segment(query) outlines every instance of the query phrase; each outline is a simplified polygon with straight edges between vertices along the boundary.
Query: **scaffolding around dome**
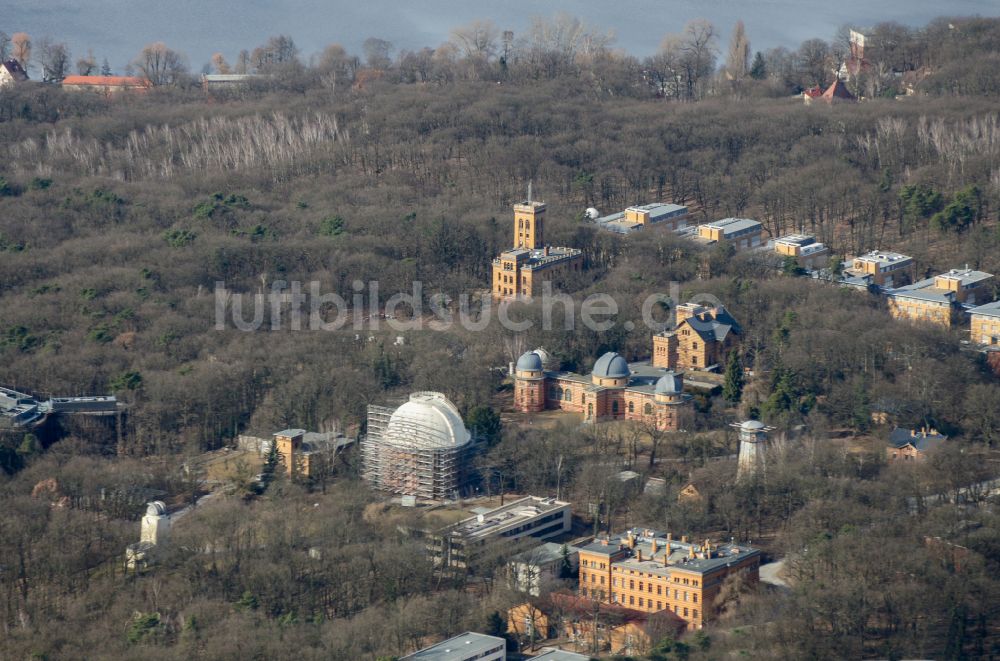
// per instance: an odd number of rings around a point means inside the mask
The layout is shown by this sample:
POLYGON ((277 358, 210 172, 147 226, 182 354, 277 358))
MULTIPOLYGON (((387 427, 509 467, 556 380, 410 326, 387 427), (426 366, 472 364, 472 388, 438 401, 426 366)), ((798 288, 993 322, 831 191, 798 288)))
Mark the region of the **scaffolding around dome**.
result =
POLYGON ((465 428, 458 410, 442 393, 418 392, 411 395, 409 401, 397 407, 370 405, 368 409, 367 435, 362 443, 363 476, 374 488, 391 493, 431 500, 455 499, 467 481, 467 464, 472 445, 470 432, 465 428))

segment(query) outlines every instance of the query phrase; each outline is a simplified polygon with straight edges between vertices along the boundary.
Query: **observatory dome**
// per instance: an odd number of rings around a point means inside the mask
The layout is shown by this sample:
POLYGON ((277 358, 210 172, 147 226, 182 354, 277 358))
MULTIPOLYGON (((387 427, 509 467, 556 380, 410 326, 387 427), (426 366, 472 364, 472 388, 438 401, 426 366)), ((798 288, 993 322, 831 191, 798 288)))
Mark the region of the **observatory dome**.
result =
POLYGON ((677 394, 682 392, 682 382, 679 376, 673 373, 668 373, 659 379, 656 384, 654 392, 657 394, 677 394))
POLYGON ((621 378, 630 376, 630 371, 627 362, 617 352, 608 352, 603 355, 595 362, 592 374, 596 377, 605 378, 621 378))
POLYGON ((749 420, 744 422, 740 426, 741 430, 748 431, 755 431, 762 430, 766 427, 762 422, 755 420, 749 420))
POLYGON ((470 434, 465 427, 457 409, 443 394, 435 392, 418 392, 411 395, 410 400, 398 408, 391 416, 384 434, 384 441, 393 446, 406 449, 449 449, 462 447, 470 441, 470 434))
POLYGON ((521 371, 539 371, 543 369, 543 361, 540 355, 535 351, 530 351, 521 355, 516 364, 516 370, 521 371))

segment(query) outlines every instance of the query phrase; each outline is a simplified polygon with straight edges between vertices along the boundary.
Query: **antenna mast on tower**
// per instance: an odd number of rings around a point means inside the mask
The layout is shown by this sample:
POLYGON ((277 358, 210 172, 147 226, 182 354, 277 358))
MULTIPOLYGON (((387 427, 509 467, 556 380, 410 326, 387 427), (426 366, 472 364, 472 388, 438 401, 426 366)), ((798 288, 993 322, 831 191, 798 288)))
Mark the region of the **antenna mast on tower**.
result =
POLYGON ((527 202, 530 204, 532 201, 532 182, 533 181, 529 180, 528 187, 527 198, 527 202))

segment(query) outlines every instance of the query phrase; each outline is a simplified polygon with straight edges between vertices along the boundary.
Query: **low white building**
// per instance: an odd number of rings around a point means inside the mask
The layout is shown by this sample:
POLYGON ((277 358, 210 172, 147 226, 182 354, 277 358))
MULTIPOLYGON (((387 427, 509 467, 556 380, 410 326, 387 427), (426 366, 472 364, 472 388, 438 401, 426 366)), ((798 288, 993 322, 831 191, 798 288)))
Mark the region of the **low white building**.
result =
POLYGON ((506 661, 506 643, 505 639, 474 632, 467 632, 400 658, 400 661, 506 661))
POLYGON ((535 596, 539 596, 560 579, 566 565, 565 569, 575 575, 579 564, 579 551, 578 547, 552 542, 547 542, 514 556, 508 563, 508 574, 511 588, 535 596))

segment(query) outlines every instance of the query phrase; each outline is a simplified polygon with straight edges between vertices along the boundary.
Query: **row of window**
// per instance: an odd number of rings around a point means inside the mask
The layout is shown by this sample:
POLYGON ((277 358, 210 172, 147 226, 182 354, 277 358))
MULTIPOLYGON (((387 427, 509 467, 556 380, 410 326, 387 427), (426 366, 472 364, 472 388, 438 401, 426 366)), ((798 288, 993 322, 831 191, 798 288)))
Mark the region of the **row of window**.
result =
MULTIPOLYGON (((674 589, 673 599, 681 601, 686 601, 690 600, 696 604, 698 601, 698 593, 685 590, 674 589)), ((641 580, 638 585, 638 592, 645 591, 649 593, 653 593, 654 584, 651 582, 644 584, 641 580)), ((658 584, 656 587, 656 595, 670 597, 670 589, 668 588, 664 596, 663 586, 658 584)), ((629 580, 628 585, 628 590, 636 590, 636 582, 633 580, 629 580)), ((619 587, 618 579, 612 578, 612 587, 619 587)), ((620 588, 625 588, 625 580, 621 579, 620 588)))
MULTIPOLYGON (((698 579, 681 578, 677 576, 673 576, 673 582, 678 584, 691 585, 697 587, 699 583, 698 579)), ((654 575, 650 573, 644 575, 642 571, 636 572, 635 570, 629 569, 628 574, 633 576, 637 575, 640 577, 645 576, 650 579, 654 578, 654 575)), ((612 571, 619 572, 625 572, 618 566, 614 566, 612 571)), ((624 587, 624 577, 622 580, 622 584, 624 587)))

